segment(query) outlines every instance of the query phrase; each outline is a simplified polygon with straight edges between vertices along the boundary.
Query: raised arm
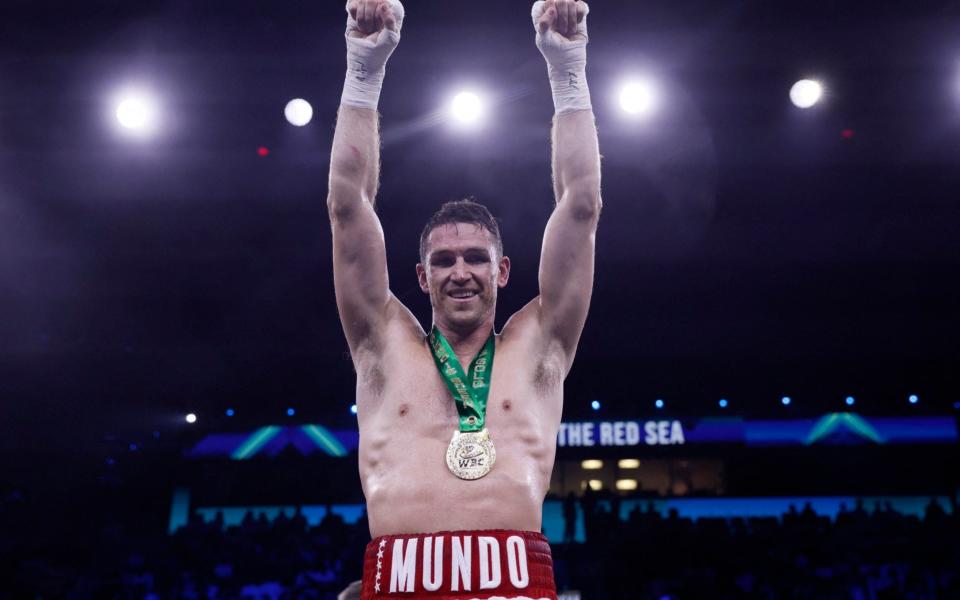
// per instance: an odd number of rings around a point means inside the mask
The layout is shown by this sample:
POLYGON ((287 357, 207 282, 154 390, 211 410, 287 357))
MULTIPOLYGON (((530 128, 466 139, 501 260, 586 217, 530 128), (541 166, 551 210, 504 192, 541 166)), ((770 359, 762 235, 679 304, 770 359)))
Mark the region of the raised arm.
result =
POLYGON ((571 366, 588 311, 593 287, 595 235, 601 209, 600 182, 600 159, 596 129, 585 73, 587 37, 586 17, 589 10, 586 3, 576 0, 550 0, 534 3, 533 16, 537 34, 537 44, 547 61, 556 112, 552 133, 554 189, 557 203, 545 230, 540 268, 540 304, 541 320, 549 341, 562 351, 567 369, 571 366))
POLYGON ((350 0, 347 5, 347 71, 331 154, 327 204, 332 227, 334 275, 337 304, 348 343, 355 357, 358 350, 376 342, 390 299, 383 232, 373 207, 379 180, 379 143, 377 106, 387 60, 399 41, 404 7, 396 0, 350 0))

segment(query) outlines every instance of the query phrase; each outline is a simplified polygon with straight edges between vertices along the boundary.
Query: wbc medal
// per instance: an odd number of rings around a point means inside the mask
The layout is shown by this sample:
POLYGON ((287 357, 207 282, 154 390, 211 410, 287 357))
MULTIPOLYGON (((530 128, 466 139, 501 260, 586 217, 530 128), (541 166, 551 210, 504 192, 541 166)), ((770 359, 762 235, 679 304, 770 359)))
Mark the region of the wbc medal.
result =
POLYGON ((496 460, 496 450, 487 430, 486 428, 479 432, 467 432, 455 431, 447 451, 446 458, 448 468, 456 476, 465 480, 473 480, 481 478, 490 472, 496 460))
POLYGON ((435 325, 428 342, 441 376, 452 394, 459 416, 459 429, 455 430, 446 453, 446 463, 452 474, 463 480, 476 480, 486 475, 491 471, 496 459, 495 447, 484 424, 495 345, 495 336, 492 331, 484 347, 470 364, 468 373, 465 372, 453 350, 435 325))

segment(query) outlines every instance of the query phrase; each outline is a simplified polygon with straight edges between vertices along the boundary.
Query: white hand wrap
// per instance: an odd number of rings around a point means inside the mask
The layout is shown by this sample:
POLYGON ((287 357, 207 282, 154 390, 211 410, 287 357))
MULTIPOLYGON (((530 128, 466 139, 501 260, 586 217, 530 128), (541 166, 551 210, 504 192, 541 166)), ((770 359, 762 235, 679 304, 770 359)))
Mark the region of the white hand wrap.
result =
POLYGON ((351 32, 359 28, 357 21, 348 13, 347 25, 345 34, 347 47, 347 69, 341 101, 341 105, 346 105, 376 110, 385 73, 385 66, 388 59, 398 45, 404 16, 404 8, 399 0, 390 0, 390 6, 396 19, 396 31, 389 30, 384 26, 375 41, 358 37, 351 37, 351 32))
POLYGON ((582 20, 577 26, 577 36, 583 38, 576 41, 570 41, 552 29, 548 29, 543 35, 539 31, 538 23, 544 11, 545 2, 541 0, 533 3, 532 16, 536 34, 536 45, 546 59, 556 113, 560 114, 576 110, 592 109, 590 95, 585 73, 586 59, 586 48, 588 40, 586 16, 589 12, 589 6, 582 2, 586 11, 582 20))

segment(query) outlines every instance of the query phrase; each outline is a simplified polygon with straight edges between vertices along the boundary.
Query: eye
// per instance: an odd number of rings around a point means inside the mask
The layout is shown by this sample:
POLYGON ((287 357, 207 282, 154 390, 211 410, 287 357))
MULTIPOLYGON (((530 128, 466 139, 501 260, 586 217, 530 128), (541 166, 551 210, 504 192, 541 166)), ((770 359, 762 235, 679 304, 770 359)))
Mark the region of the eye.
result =
POLYGON ((453 265, 453 258, 449 256, 441 255, 439 256, 435 256, 431 258, 431 265, 439 267, 448 267, 453 265))
POLYGON ((488 258, 486 255, 478 254, 467 255, 466 260, 467 262, 473 264, 482 264, 488 262, 488 258))

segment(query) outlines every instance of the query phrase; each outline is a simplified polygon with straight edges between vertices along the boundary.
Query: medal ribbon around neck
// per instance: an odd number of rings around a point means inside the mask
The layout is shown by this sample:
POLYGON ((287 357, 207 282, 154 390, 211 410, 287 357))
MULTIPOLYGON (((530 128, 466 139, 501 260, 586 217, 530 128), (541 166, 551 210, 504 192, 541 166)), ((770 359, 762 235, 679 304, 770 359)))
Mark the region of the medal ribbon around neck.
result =
POLYGON ((480 432, 484 426, 495 347, 495 337, 492 331, 484 346, 470 364, 468 372, 464 373, 463 368, 449 343, 435 325, 430 336, 430 345, 435 362, 448 388, 452 393, 459 415, 460 432, 480 432))

